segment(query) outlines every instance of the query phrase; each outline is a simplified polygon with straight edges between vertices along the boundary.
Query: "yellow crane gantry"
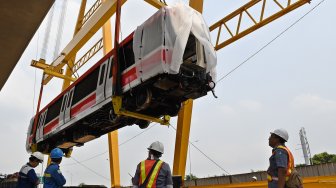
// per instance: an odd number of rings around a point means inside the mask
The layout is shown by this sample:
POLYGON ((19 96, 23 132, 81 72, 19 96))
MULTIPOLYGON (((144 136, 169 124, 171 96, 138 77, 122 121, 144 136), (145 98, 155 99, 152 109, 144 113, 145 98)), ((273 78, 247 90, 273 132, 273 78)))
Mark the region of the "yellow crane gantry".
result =
MULTIPOLYGON (((94 55, 103 47, 104 55, 112 49, 112 45, 111 24, 109 20, 116 12, 120 12, 121 6, 128 0, 97 0, 89 10, 85 14, 85 9, 87 0, 82 0, 78 16, 73 38, 66 46, 58 57, 52 63, 48 64, 42 59, 38 60, 32 60, 31 66, 44 70, 39 100, 40 102, 43 91, 43 85, 46 85, 54 77, 64 79, 62 91, 66 89, 71 83, 76 80, 75 73, 94 55), (103 32, 103 37, 94 44, 79 60, 75 61, 77 53, 101 27, 103 32), (65 72, 63 68, 66 64, 67 66, 65 72)), ((280 3, 276 0, 269 0, 279 7, 279 10, 270 15, 265 16, 266 6, 266 0, 251 0, 239 8, 209 27, 210 32, 217 32, 215 47, 217 51, 271 22, 296 9, 307 3, 310 3, 310 0, 286 0, 286 4, 280 3), (257 16, 253 15, 249 10, 258 5, 262 8, 257 16), (253 22, 249 27, 242 29, 241 25, 245 18, 253 22), (229 28, 227 23, 237 18, 239 18, 234 28, 229 28), (226 31, 227 36, 223 39, 223 32, 226 31)), ((184 102, 178 115, 173 170, 173 175, 185 176, 185 171, 191 123, 193 100, 190 99, 184 102)), ((118 140, 118 131, 116 130, 108 134, 111 180, 111 187, 120 187, 120 176, 118 140)), ((196 10, 202 13, 203 9, 203 0, 190 0, 189 5, 196 10)), ((160 8, 166 5, 159 0, 143 0, 156 8, 160 8)), ((118 27, 115 32, 118 33, 118 27)))

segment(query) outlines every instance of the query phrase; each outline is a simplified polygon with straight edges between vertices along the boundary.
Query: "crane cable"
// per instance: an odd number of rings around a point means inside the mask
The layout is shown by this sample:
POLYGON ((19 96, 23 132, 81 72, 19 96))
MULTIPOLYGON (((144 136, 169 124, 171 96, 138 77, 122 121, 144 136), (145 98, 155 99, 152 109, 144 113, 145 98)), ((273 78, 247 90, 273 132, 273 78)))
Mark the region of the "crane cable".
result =
POLYGON ((50 12, 49 13, 46 27, 44 37, 43 44, 40 57, 43 59, 46 59, 47 50, 50 36, 51 30, 51 26, 54 14, 55 6, 56 3, 54 3, 51 8, 50 12))
POLYGON ((62 39, 64 27, 66 13, 68 1, 66 0, 62 0, 61 5, 61 11, 59 21, 57 27, 56 39, 56 43, 54 48, 53 59, 54 60, 56 59, 59 53, 60 49, 60 44, 62 39))

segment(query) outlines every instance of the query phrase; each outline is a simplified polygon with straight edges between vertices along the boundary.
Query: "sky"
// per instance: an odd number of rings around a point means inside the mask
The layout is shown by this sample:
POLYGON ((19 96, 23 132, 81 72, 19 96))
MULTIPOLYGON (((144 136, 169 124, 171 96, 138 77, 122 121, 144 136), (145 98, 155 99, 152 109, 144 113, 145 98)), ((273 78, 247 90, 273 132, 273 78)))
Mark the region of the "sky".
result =
MULTIPOLYGON (((299 131, 303 126, 306 131, 312 155, 323 152, 336 153, 335 141, 336 124, 336 64, 335 55, 336 27, 333 23, 336 13, 333 9, 336 5, 336 1, 326 0, 311 12, 254 56, 249 58, 318 4, 321 0, 315 0, 224 48, 217 52, 217 76, 221 78, 247 59, 243 65, 219 82, 216 87, 217 100, 210 94, 194 101, 190 137, 190 141, 208 156, 206 157, 192 146, 188 154, 186 174, 192 173, 198 177, 206 177, 225 174, 235 174, 267 169, 271 150, 268 144, 269 132, 280 127, 286 129, 290 136, 288 144, 294 155, 296 165, 304 162, 299 136, 299 131), (207 157, 216 162, 221 168, 212 163, 207 157)), ((0 173, 7 174, 17 172, 28 159, 29 155, 24 148, 28 124, 35 111, 42 72, 30 66, 30 60, 39 58, 43 40, 45 25, 45 20, 34 36, 0 93, 0 117, 2 121, 0 128, 0 144, 2 151, 0 157, 0 173)), ((165 152, 162 159, 172 166, 173 162, 176 132, 174 128, 152 124, 148 129, 142 130, 136 126, 128 126, 119 130, 120 173, 122 185, 130 185, 130 174, 133 175, 137 164, 147 156, 147 147, 154 141, 159 140, 165 145, 165 152)), ((79 147, 75 147, 71 158, 64 159, 60 167, 67 180, 67 185, 77 185, 81 183, 110 185, 108 146, 106 135, 79 147)), ((121 25, 123 39, 157 10, 140 0, 130 0, 123 6, 121 25)), ((220 0, 205 0, 203 16, 209 26, 248 1, 220 0)), ((63 48, 71 39, 73 32, 80 1, 70 0, 68 5, 63 38, 61 45, 63 48)), ((61 81, 54 79, 44 91, 42 106, 51 101, 61 90, 61 81)), ((101 35, 99 31, 77 55, 81 56, 101 35)), ((87 68, 102 57, 102 51, 85 67, 87 68)), ((49 49, 46 62, 50 62, 53 50, 49 49)), ((188 1, 174 0, 166 0, 168 4, 188 1)), ((37 172, 41 173, 45 167, 45 164, 36 168, 37 172)), ((172 118, 171 124, 176 128, 176 118, 172 118)), ((95 1, 88 0, 88 8, 95 1)), ((216 39, 212 32, 212 41, 216 39)), ((51 38, 50 47, 54 43, 51 38)))

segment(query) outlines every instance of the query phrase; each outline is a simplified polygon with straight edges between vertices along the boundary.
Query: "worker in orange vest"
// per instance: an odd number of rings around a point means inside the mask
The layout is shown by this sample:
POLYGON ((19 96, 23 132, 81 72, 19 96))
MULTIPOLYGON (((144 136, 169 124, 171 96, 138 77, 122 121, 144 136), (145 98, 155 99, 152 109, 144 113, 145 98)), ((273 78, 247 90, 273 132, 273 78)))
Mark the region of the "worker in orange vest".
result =
POLYGON ((162 143, 158 141, 151 143, 151 145, 147 148, 148 150, 148 158, 137 165, 137 170, 136 168, 135 176, 132 178, 133 188, 138 188, 136 187, 143 188, 173 188, 173 185, 171 172, 169 164, 168 164, 164 162, 159 159, 162 155, 164 152, 164 147, 162 143))
POLYGON ((285 188, 286 186, 286 182, 289 178, 291 174, 294 170, 294 159, 292 154, 289 149, 285 146, 285 142, 287 142, 289 138, 287 131, 283 129, 276 129, 276 130, 270 133, 271 134, 269 138, 269 146, 273 148, 271 157, 269 159, 269 163, 270 163, 269 167, 267 171, 268 184, 268 188, 285 188))

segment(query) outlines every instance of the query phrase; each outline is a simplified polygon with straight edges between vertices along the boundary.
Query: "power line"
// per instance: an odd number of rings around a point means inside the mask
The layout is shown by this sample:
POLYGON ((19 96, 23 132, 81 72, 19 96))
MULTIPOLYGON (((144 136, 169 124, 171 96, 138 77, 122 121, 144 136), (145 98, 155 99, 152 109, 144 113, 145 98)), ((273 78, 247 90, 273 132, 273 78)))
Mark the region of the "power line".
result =
POLYGON ((155 123, 148 128, 141 132, 129 139, 118 145, 121 146, 125 144, 130 141, 139 136, 145 132, 149 130, 155 126, 156 125, 158 124, 156 123, 155 123))
POLYGON ((217 81, 216 84, 220 82, 229 75, 240 67, 255 56, 263 50, 277 39, 286 32, 300 21, 306 16, 314 10, 326 0, 323 0, 321 1, 306 13, 296 21, 293 23, 288 27, 280 33, 274 38, 258 50, 241 63, 226 74, 217 81))
POLYGON ((109 180, 110 182, 110 179, 100 174, 88 167, 77 160, 73 157, 70 158, 72 159, 82 166, 87 169, 93 173, 106 180, 109 180))
MULTIPOLYGON (((204 152, 191 142, 189 141, 188 140, 189 144, 190 144, 195 148, 208 159, 223 171, 229 175, 232 175, 227 171, 220 165, 216 162, 210 157, 204 153, 204 152)), ((177 131, 175 127, 171 125, 170 126, 176 131, 177 131)))

